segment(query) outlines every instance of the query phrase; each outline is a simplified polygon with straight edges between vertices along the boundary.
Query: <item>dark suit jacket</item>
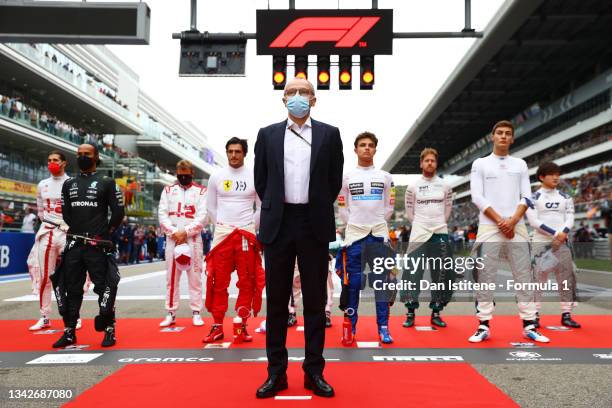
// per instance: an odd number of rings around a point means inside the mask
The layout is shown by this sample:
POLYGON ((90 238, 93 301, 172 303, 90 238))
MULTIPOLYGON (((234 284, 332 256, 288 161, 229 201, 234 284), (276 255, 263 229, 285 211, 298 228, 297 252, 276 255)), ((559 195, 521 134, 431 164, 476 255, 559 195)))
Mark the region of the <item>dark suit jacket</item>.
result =
MULTIPOLYGON (((339 131, 336 127, 311 119, 312 127, 312 135, 309 188, 308 192, 310 221, 314 234, 319 241, 328 243, 335 240, 335 225, 333 204, 341 188, 343 172, 343 149, 339 131)), ((254 174, 256 191, 262 201, 259 235, 259 240, 265 244, 271 244, 277 236, 282 221, 285 197, 284 184, 284 142, 287 120, 259 129, 255 149, 255 157, 254 174)))

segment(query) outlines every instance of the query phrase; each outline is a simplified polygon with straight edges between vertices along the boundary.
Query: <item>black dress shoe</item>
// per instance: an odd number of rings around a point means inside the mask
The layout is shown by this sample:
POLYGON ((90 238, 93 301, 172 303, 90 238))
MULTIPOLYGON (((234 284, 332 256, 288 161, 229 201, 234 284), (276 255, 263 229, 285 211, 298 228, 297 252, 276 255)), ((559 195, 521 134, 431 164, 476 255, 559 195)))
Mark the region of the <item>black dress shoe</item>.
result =
POLYGON ((304 382, 304 386, 305 388, 313 391, 315 395, 323 397, 334 397, 334 390, 324 379, 322 375, 316 375, 312 376, 305 373, 304 382))
POLYGON ((270 375, 264 383, 264 384, 257 389, 256 394, 256 398, 268 398, 273 397, 280 391, 284 390, 288 388, 287 377, 286 373, 281 375, 270 375))

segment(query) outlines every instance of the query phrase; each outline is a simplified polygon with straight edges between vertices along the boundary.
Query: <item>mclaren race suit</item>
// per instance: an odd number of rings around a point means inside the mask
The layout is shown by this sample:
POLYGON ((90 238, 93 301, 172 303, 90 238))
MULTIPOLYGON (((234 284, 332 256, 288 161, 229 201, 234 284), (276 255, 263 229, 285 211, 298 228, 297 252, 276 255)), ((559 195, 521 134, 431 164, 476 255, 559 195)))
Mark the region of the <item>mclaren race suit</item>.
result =
MULTIPOLYGON (((527 209, 527 217, 531 226, 535 229, 532 241, 533 254, 535 262, 535 275, 536 281, 542 283, 547 282, 549 273, 553 272, 558 283, 561 302, 562 312, 566 313, 572 311, 576 304, 576 277, 570 248, 568 242, 556 249, 552 248, 552 240, 559 231, 569 235, 574 223, 574 207, 572 198, 566 194, 555 189, 541 188, 533 195, 534 209, 527 209)), ((541 307, 542 293, 537 292, 536 297, 536 307, 539 311, 541 307)))
POLYGON ((65 181, 62 188, 62 213, 64 221, 69 227, 67 241, 62 260, 52 279, 59 310, 66 328, 75 328, 83 298, 83 289, 87 271, 95 286, 94 291, 98 296, 100 312, 95 321, 96 330, 102 331, 105 327, 115 325, 115 309, 114 305, 120 276, 114 257, 114 248, 110 240, 110 234, 120 223, 124 216, 123 196, 114 180, 94 172, 81 174, 65 181))
POLYGON ((216 324, 221 324, 228 307, 228 289, 232 273, 235 269, 238 277, 237 286, 239 291, 235 307, 236 314, 245 321, 251 314, 255 316, 260 311, 262 302, 262 292, 265 285, 265 275, 260 254, 262 249, 254 234, 258 228, 261 202, 254 188, 253 170, 243 165, 239 168, 228 167, 219 170, 211 176, 208 186, 207 203, 208 216, 215 227, 214 236, 211 249, 206 258, 207 283, 206 288, 206 308, 212 315, 216 324))
MULTIPOLYGON (((361 289, 365 289, 366 279, 364 272, 366 264, 371 268, 368 277, 370 287, 377 288, 379 282, 385 283, 392 278, 388 271, 380 272, 373 271, 373 259, 380 257, 393 257, 387 244, 389 236, 386 222, 392 215, 395 198, 395 191, 391 174, 373 167, 358 167, 344 175, 338 202, 341 220, 347 224, 345 235, 344 248, 338 252, 336 259, 336 268, 343 284, 340 302, 340 307, 350 318, 354 332, 358 318, 358 308, 361 289)), ((379 327, 388 325, 389 307, 391 296, 386 290, 375 290, 377 323, 379 327)))
POLYGON ((159 220, 162 231, 166 234, 165 256, 167 268, 167 286, 165 307, 170 312, 174 313, 178 309, 180 297, 179 290, 181 271, 176 265, 174 254, 175 242, 170 236, 174 233, 183 230, 187 233, 186 243, 191 247, 192 258, 190 267, 187 271, 191 311, 200 312, 202 308, 202 279, 203 257, 203 245, 201 234, 206 216, 206 187, 193 183, 185 187, 177 183, 164 188, 161 195, 158 210, 159 220))

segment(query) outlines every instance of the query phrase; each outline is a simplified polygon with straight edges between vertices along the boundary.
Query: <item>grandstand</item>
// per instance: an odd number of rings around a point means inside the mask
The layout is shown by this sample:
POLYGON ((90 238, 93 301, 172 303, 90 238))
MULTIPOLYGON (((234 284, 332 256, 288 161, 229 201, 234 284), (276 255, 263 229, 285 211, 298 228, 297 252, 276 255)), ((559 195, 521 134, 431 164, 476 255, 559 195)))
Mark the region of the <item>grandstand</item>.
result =
POLYGON ((607 40, 612 33, 612 3, 599 0, 543 1, 518 3, 506 2, 484 30, 487 34, 481 42, 476 42, 403 138, 398 148, 388 159, 382 168, 393 173, 417 173, 419 152, 426 146, 437 148, 440 154, 440 174, 457 176, 451 183, 456 194, 455 205, 450 225, 465 229, 476 221, 478 212, 470 201, 469 174, 472 162, 492 152, 491 127, 498 120, 511 119, 516 128, 512 154, 527 161, 534 189, 537 183, 535 176, 538 164, 551 159, 560 165, 564 174, 562 188, 573 196, 577 206, 577 222, 585 221, 592 226, 603 226, 601 208, 607 208, 612 197, 612 182, 608 173, 612 162, 612 53, 607 40))
POLYGON ((194 164, 197 179, 204 182, 215 168, 225 162, 225 157, 212 149, 199 129, 174 117, 160 104, 140 89, 138 75, 107 49, 101 46, 35 44, 0 44, 0 136, 2 143, 0 150, 0 202, 4 230, 18 227, 25 207, 34 204, 36 183, 49 175, 46 166, 46 153, 51 150, 63 151, 69 158, 68 174, 73 174, 76 168, 74 158, 77 146, 83 142, 95 143, 100 150, 102 162, 100 169, 116 179, 128 201, 128 215, 141 221, 153 220, 159 195, 164 185, 173 182, 174 163, 183 158, 191 160, 194 164))

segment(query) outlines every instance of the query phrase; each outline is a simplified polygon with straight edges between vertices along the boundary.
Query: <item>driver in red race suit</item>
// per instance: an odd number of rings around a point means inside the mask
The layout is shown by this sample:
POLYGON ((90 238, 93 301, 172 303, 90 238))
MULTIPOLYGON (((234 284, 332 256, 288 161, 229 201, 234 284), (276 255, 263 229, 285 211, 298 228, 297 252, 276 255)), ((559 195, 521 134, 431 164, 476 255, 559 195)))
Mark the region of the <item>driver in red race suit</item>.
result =
POLYGON ((207 209, 211 223, 216 225, 211 249, 206 258, 206 307, 213 317, 214 323, 209 333, 202 341, 208 343, 223 339, 223 320, 228 307, 228 289, 232 272, 236 270, 238 277, 237 285, 239 292, 235 306, 236 316, 235 323, 242 324, 242 330, 234 336, 241 335, 241 341, 253 341, 246 329, 246 323, 252 312, 255 317, 261 308, 262 294, 265 283, 265 274, 261 263, 260 246, 254 234, 258 228, 261 202, 255 190, 253 170, 243 165, 248 148, 246 140, 233 137, 226 143, 226 150, 229 166, 219 170, 211 176, 208 186, 207 209))

